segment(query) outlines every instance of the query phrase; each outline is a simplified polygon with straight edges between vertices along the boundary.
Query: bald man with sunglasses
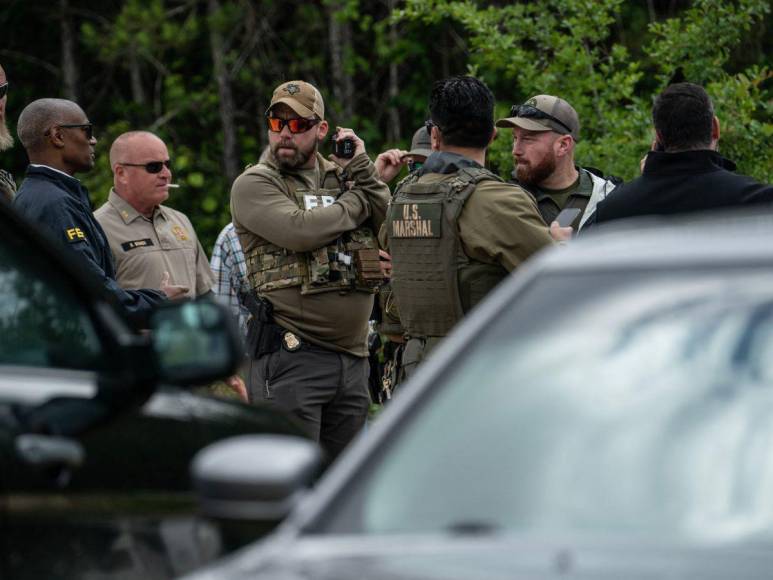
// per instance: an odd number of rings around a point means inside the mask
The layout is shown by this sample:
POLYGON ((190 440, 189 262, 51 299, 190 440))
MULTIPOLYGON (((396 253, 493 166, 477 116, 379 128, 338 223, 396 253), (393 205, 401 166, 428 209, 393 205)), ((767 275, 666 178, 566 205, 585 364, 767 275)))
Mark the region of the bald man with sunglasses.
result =
POLYGON ((336 456, 364 426, 369 405, 367 347, 368 322, 381 273, 375 234, 383 221, 389 197, 388 187, 379 180, 374 166, 366 154, 364 142, 350 129, 337 128, 337 140, 351 139, 353 157, 325 159, 317 150, 329 133, 322 96, 314 86, 303 81, 289 81, 276 88, 266 114, 270 152, 264 160, 246 170, 232 185, 231 202, 233 222, 244 252, 255 311, 249 324, 250 334, 261 338, 252 349, 248 381, 250 401, 282 409, 298 419, 312 439, 318 440, 331 458, 336 456))
POLYGON ((116 265, 116 278, 123 287, 132 289, 145 287, 165 272, 169 273, 171 283, 184 288, 186 297, 200 297, 212 291, 213 277, 207 257, 187 216, 183 213, 163 205, 168 198, 172 180, 170 157, 165 143, 153 133, 144 131, 133 131, 122 134, 112 143, 109 156, 115 182, 107 201, 94 214, 106 233, 116 265))

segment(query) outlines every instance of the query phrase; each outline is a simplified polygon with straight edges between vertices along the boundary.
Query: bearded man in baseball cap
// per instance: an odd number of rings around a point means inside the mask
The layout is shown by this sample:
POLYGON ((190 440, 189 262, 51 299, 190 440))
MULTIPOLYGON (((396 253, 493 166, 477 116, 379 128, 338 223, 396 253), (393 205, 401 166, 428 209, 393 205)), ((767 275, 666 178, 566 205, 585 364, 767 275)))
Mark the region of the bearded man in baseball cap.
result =
POLYGON ((576 110, 565 100, 553 95, 537 95, 511 108, 510 117, 498 120, 495 126, 513 129, 513 144, 512 153, 515 165, 513 181, 531 193, 537 201, 541 215, 547 224, 551 224, 564 208, 577 208, 581 210, 572 224, 575 230, 581 228, 597 203, 613 190, 618 182, 615 178, 604 178, 598 170, 591 168, 581 168, 574 163, 574 148, 580 137, 580 122, 576 110))
POLYGON ((294 416, 312 439, 319 441, 333 459, 364 426, 369 406, 367 346, 368 321, 373 305, 375 289, 382 278, 375 235, 383 221, 389 196, 388 187, 379 180, 364 143, 351 128, 337 127, 335 140, 348 140, 349 157, 332 155, 328 161, 317 150, 329 131, 323 98, 318 89, 306 81, 294 80, 278 85, 265 112, 270 152, 236 179, 231 190, 231 208, 234 227, 244 251, 250 291, 244 302, 252 310, 248 326, 248 393, 251 402, 273 406, 294 416))

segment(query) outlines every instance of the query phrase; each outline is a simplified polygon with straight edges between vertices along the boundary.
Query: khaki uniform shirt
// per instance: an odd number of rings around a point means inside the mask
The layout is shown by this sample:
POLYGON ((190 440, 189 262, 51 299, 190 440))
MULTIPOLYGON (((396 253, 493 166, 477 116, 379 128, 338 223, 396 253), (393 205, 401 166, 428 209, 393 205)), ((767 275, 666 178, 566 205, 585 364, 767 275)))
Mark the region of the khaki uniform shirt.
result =
POLYGON ((97 210, 94 215, 105 231, 115 261, 116 279, 121 286, 128 289, 143 288, 158 288, 164 271, 169 272, 171 284, 189 287, 189 296, 200 296, 210 291, 213 285, 213 277, 208 260, 190 221, 183 213, 164 206, 156 207, 151 220, 145 217, 111 189, 108 201, 97 210))
MULTIPOLYGON (((376 233, 384 221, 386 209, 390 196, 388 186, 379 180, 373 164, 364 153, 355 157, 347 167, 347 180, 352 182, 351 188, 341 194, 332 205, 305 210, 300 208, 297 202, 288 192, 286 181, 293 180, 298 188, 337 187, 338 166, 326 160, 318 153, 316 167, 310 170, 275 173, 252 167, 235 180, 231 193, 231 208, 234 226, 246 256, 264 240, 295 252, 307 252, 324 246, 348 231, 355 229, 367 221, 376 233)), ((373 295, 358 291, 336 292, 302 295, 299 286, 267 291, 264 296, 272 302, 276 322, 314 344, 361 357, 367 356, 368 321, 373 305, 373 295)), ((275 172, 279 170, 270 158, 265 163, 275 172)))

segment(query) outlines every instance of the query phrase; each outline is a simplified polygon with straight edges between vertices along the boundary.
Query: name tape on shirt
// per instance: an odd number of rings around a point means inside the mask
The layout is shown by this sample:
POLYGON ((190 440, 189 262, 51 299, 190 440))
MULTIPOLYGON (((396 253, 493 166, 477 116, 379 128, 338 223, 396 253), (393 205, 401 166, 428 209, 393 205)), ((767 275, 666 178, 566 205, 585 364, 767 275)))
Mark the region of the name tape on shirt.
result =
POLYGON ((71 227, 69 228, 65 228, 65 234, 68 242, 72 243, 86 240, 86 237, 83 231, 78 227, 71 227))
POLYGON ((124 251, 128 251, 133 249, 152 246, 154 245, 152 239, 148 238, 144 239, 136 240, 124 242, 120 245, 124 251))
POLYGON ((440 238, 440 229, 442 209, 440 203, 392 203, 392 215, 390 236, 394 238, 440 238))
POLYGON ((318 207, 327 207, 335 202, 335 197, 328 195, 315 195, 305 194, 304 199, 305 209, 309 210, 318 207))

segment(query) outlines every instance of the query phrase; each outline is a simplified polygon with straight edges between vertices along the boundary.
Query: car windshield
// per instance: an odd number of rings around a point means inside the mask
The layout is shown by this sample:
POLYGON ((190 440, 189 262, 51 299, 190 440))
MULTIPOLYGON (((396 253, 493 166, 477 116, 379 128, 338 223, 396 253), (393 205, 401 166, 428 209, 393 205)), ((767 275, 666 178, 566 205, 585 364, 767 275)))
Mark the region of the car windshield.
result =
POLYGON ((310 531, 328 533, 406 533, 474 530, 587 534, 675 535, 686 538, 736 539, 773 531, 773 275, 737 269, 731 272, 711 271, 544 275, 518 296, 448 369, 431 391, 397 429, 390 441, 310 531))

